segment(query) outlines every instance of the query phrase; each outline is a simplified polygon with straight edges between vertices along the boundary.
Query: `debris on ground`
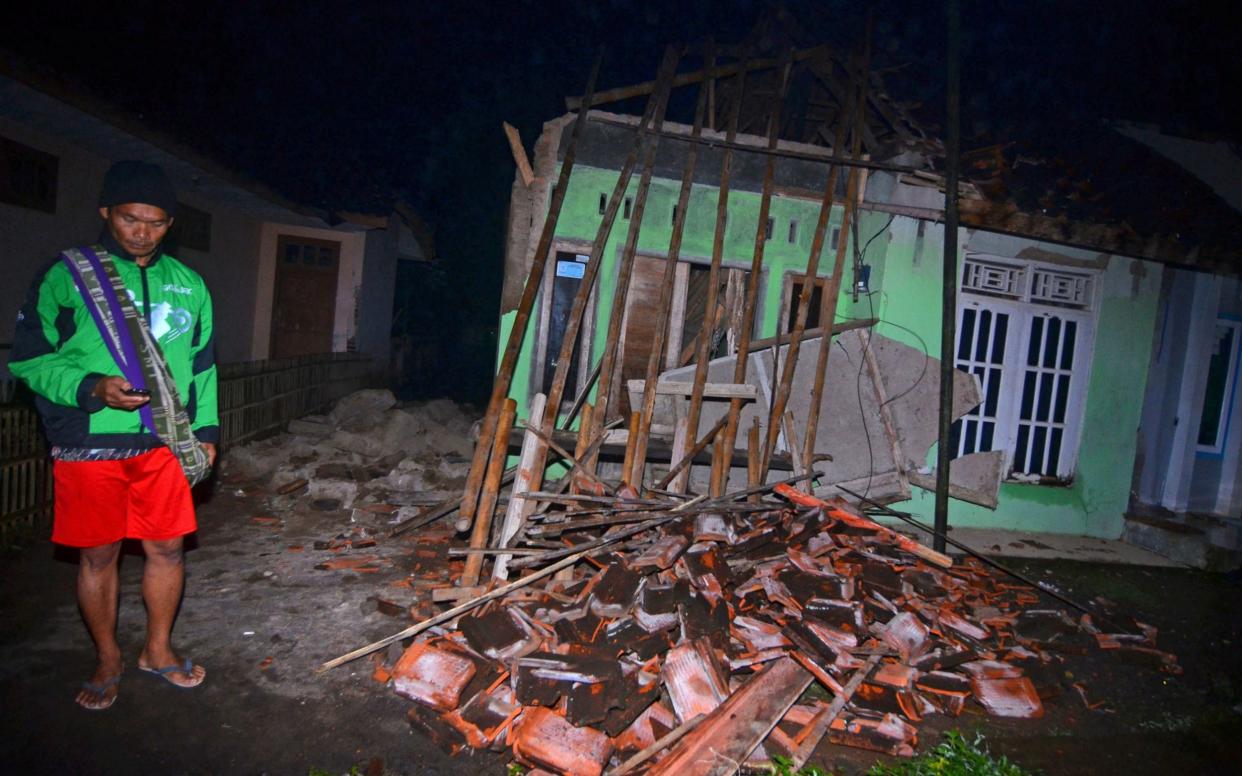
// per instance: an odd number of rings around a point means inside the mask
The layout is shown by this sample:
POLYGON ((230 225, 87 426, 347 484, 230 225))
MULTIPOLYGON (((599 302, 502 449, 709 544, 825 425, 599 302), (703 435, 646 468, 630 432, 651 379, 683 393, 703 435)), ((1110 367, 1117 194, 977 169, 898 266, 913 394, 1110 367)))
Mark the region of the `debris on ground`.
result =
POLYGON ((473 448, 470 436, 472 418, 465 409, 446 399, 400 405, 389 390, 362 390, 340 399, 328 414, 310 416, 289 422, 287 432, 229 450, 224 462, 226 477, 263 484, 277 497, 272 500, 273 509, 287 509, 302 500, 320 511, 359 510, 373 517, 387 516, 391 522, 398 522, 420 506, 437 503, 462 490, 473 448))
MULTIPOLYGON (((449 751, 504 750, 528 767, 566 774, 703 772, 703 764, 725 755, 738 767, 787 762, 804 765, 823 741, 899 756, 912 756, 919 741, 918 724, 931 715, 957 716, 970 708, 999 717, 1039 718, 1046 703, 1069 701, 1095 709, 1100 703, 1059 667, 1063 655, 1103 649, 1172 673, 1179 671, 1175 657, 1156 648, 1156 630, 1100 605, 1097 618, 1045 606, 1039 589, 1013 580, 974 560, 944 558, 840 500, 824 501, 781 483, 714 497, 649 492, 643 497, 625 484, 604 483, 616 496, 577 477, 551 482, 545 491, 510 494, 510 500, 535 502, 536 508, 508 546, 468 547, 446 519, 405 534, 400 526, 438 511, 397 506, 394 494, 417 499, 420 491, 391 490, 391 473, 441 467, 447 458, 411 444, 400 460, 381 450, 371 457, 289 433, 255 457, 291 452, 300 458, 272 468, 267 486, 274 515, 284 502, 312 502, 313 482, 351 471, 392 467, 388 473, 354 480, 363 493, 341 509, 342 531, 303 549, 325 555, 315 568, 366 573, 397 563, 407 577, 361 596, 363 610, 418 623, 375 649, 367 674, 410 701, 409 722, 449 751), (507 557, 509 579, 460 588, 464 556, 507 557), (300 489, 279 493, 301 479, 300 489)), ((322 440, 368 424, 365 413, 334 412, 319 422, 335 427, 322 440)), ((417 413, 366 397, 371 416, 417 413)))

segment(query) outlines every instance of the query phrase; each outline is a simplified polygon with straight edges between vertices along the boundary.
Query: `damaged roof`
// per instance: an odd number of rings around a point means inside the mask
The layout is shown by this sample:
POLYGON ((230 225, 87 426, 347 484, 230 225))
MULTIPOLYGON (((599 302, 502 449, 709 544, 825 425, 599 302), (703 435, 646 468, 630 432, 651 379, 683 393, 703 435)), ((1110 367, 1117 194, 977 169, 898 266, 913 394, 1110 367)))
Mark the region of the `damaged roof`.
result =
MULTIPOLYGON (((1192 171, 1118 129, 1116 122, 1054 116, 1039 124, 1026 123, 994 139, 980 133, 962 155, 960 221, 965 226, 1209 271, 1235 273, 1242 271, 1242 214, 1192 171)), ((725 126, 734 102, 741 96, 739 139, 761 145, 773 94, 777 94, 783 65, 789 64, 789 86, 780 128, 781 148, 800 154, 778 166, 778 184, 817 190, 822 184, 798 186, 805 179, 822 176, 822 162, 806 161, 806 148, 831 148, 835 125, 850 112, 846 105, 852 73, 861 70, 860 60, 824 46, 805 48, 805 31, 786 19, 755 32, 750 43, 716 49, 714 70, 707 70, 706 47, 693 47, 687 57, 703 64, 683 67, 675 85, 694 88, 714 74, 715 128, 725 126), (750 67, 743 81, 736 73, 750 67)), ((943 189, 944 143, 937 135, 938 107, 920 103, 917 96, 939 72, 892 67, 872 70, 861 148, 872 162, 887 163, 903 182, 943 189)), ((606 145, 611 141, 622 154, 626 144, 609 136, 633 130, 620 128, 628 117, 594 115, 583 147, 588 163, 609 161, 606 145)), ((593 104, 627 112, 637 97, 651 93, 653 82, 602 90, 593 104)), ((736 183, 746 188, 745 158, 762 168, 759 153, 734 156, 744 172, 736 183)), ((908 211, 914 217, 940 219, 943 206, 908 211)), ((699 182, 712 183, 710 152, 719 152, 709 144, 709 160, 700 165, 699 182)), ((669 122, 664 133, 673 136, 689 131, 669 122)), ((576 109, 577 97, 566 101, 576 109)))

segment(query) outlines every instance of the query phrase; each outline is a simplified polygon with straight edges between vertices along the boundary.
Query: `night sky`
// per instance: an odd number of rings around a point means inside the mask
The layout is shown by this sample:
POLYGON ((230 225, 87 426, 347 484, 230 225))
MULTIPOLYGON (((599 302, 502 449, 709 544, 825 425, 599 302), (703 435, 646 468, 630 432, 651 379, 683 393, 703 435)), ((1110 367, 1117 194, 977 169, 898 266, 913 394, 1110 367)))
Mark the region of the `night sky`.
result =
MULTIPOLYGON (((768 4, 751 0, 655 2, 596 2, 413 3, 308 1, 296 3, 226 2, 199 5, 140 2, 87 5, 73 14, 41 4, 6 11, 0 45, 34 64, 53 69, 231 167, 301 202, 331 209, 382 211, 395 195, 407 198, 434 225, 441 264, 435 281, 443 290, 431 307, 414 300, 419 326, 438 319, 442 331, 460 331, 468 352, 445 367, 460 399, 486 394, 503 259, 503 230, 514 167, 499 124, 506 120, 518 127, 529 150, 543 122, 564 112, 563 97, 581 92, 595 52, 606 49, 601 88, 651 79, 667 42, 741 41, 768 4)), ((1133 2, 963 2, 963 149, 1032 134, 1070 143, 1075 129, 1112 118, 1153 122, 1185 134, 1242 140, 1238 94, 1242 31, 1224 3, 1133 2)), ((932 127, 942 119, 945 37, 944 9, 934 3, 876 2, 875 66, 887 70, 891 89, 899 98, 923 102, 919 116, 932 127)), ((784 4, 804 24, 803 45, 825 42, 847 48, 866 27, 865 3, 822 0, 784 4)))

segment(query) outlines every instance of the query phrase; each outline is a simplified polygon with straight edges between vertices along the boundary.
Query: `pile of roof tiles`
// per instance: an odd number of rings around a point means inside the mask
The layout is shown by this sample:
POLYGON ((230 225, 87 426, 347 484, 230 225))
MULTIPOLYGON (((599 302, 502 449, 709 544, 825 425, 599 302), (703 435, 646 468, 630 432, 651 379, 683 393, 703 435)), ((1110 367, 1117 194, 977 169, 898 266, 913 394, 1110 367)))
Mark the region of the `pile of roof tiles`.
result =
MULTIPOLYGON (((913 754, 919 722, 930 715, 958 716, 970 703, 1001 717, 1040 718, 1047 700, 1061 693, 1060 654, 1105 649, 1127 654, 1170 672, 1179 671, 1174 657, 1154 649, 1155 629, 1132 621, 1107 625, 1039 606, 1038 592, 969 560, 944 569, 929 564, 898 546, 905 538, 839 516, 858 513, 837 502, 830 508, 798 508, 776 501, 667 502, 615 500, 603 506, 584 496, 581 505, 543 514, 526 536, 597 538, 601 529, 574 531, 608 516, 613 532, 660 514, 670 519, 590 558, 573 579, 541 580, 462 616, 453 628, 424 631, 388 669, 394 691, 413 701, 409 720, 450 750, 510 748, 515 759, 534 768, 566 774, 614 773, 635 752, 655 752, 639 767, 656 774, 699 737, 723 734, 706 723, 771 663, 797 661, 790 670, 805 679, 786 703, 764 713, 757 704, 742 705, 740 715, 768 713, 763 740, 739 758, 756 764, 778 755, 802 764, 821 740, 897 755, 913 754), (655 742, 677 728, 689 729, 680 742, 663 751, 655 742), (801 692, 814 681, 826 692, 801 692)), ((528 568, 541 563, 536 554, 517 561, 528 568)))

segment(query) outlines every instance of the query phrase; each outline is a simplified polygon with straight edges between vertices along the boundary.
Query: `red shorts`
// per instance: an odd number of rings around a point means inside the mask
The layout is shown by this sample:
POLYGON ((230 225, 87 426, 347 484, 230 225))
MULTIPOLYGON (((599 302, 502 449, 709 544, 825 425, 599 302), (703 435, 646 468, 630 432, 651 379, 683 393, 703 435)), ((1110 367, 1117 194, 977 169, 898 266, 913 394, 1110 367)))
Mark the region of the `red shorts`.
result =
POLYGON ((75 547, 92 547, 110 544, 125 538, 152 540, 166 540, 194 532, 197 526, 190 489, 179 462, 166 446, 138 456, 121 460, 72 462, 56 460, 53 467, 55 507, 52 542, 75 547))

